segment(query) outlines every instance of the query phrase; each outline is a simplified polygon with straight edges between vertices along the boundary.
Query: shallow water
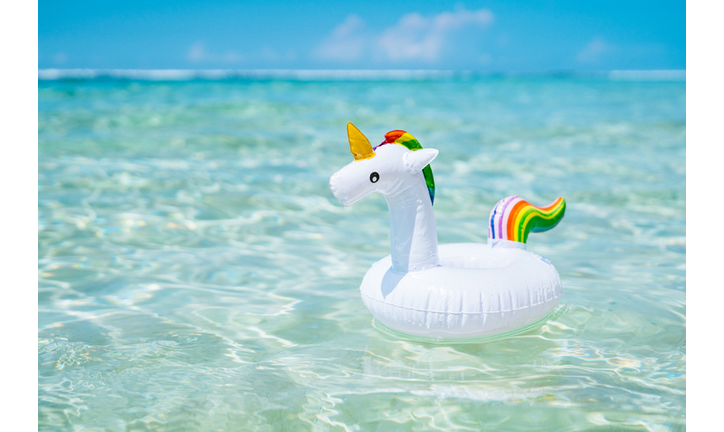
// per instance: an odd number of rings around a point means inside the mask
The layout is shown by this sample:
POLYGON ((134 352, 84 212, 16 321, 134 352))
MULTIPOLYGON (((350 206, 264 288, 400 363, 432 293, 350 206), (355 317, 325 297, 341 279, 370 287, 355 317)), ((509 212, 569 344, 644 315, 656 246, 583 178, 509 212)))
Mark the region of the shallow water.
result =
POLYGON ((163 82, 111 80, 39 81, 39 289, 38 346, 40 430, 541 430, 679 430, 685 428, 685 256, 685 82, 618 82, 599 77, 492 77, 411 81, 326 81, 242 80, 163 82), (521 334, 479 343, 436 343, 401 337, 375 326, 357 291, 367 267, 389 253, 389 223, 385 200, 377 194, 344 209, 329 192, 328 176, 352 160, 346 141, 345 122, 352 121, 376 144, 389 129, 407 129, 425 146, 441 150, 432 165, 437 187, 435 210, 440 243, 486 241, 486 219, 497 200, 515 194, 542 206, 563 195, 569 204, 565 218, 554 230, 529 237, 529 249, 550 259, 560 273, 564 291, 559 309, 546 323, 521 334))

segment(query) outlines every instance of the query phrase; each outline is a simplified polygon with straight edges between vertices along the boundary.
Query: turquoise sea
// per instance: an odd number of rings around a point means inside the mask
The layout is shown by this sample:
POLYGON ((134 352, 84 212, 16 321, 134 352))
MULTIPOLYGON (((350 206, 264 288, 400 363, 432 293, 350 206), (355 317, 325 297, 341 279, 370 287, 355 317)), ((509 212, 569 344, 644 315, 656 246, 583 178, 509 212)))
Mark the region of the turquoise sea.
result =
POLYGON ((373 77, 239 77, 163 80, 112 77, 39 80, 38 243, 38 422, 41 431, 239 430, 290 431, 505 430, 619 430, 664 431, 685 429, 686 390, 686 260, 685 81, 611 75, 461 76, 422 75, 373 77), (329 175, 351 161, 345 127, 351 120, 376 144, 388 130, 406 129, 424 146, 441 151, 432 165, 437 188, 434 207, 440 243, 486 241, 488 213, 499 199, 515 194, 541 206, 565 196, 568 206, 564 220, 552 231, 531 235, 527 248, 550 259, 559 271, 564 289, 560 306, 546 323, 520 334, 469 343, 422 340, 395 335, 374 324, 359 295, 359 283, 371 264, 389 253, 389 221, 385 199, 375 194, 346 209, 330 194, 329 175))

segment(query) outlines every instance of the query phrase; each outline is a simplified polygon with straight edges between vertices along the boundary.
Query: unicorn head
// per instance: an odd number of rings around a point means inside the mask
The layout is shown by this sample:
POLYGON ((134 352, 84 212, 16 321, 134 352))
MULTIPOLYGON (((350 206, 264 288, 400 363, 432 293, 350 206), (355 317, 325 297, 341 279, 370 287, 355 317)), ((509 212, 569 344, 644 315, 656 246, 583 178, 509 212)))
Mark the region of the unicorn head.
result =
MULTIPOLYGON (((345 206, 350 206, 365 196, 373 192, 379 192, 387 198, 392 199, 421 182, 426 185, 432 201, 434 194, 434 182, 430 190, 430 181, 426 179, 427 175, 423 175, 423 169, 429 172, 429 179, 433 176, 428 166, 438 154, 438 150, 420 148, 414 151, 403 145, 380 145, 374 150, 369 141, 352 123, 348 123, 347 128, 350 150, 354 157, 354 161, 344 167, 330 177, 330 187, 334 196, 345 206)), ((400 144, 400 137, 406 135, 415 140, 411 136, 403 131, 394 131, 387 134, 387 140, 382 144, 400 144)))
POLYGON ((392 131, 386 135, 386 141, 373 149, 368 139, 352 124, 348 123, 347 128, 350 148, 355 160, 331 176, 330 185, 333 194, 345 206, 350 206, 363 197, 373 192, 378 192, 385 196, 390 213, 391 233, 391 257, 393 269, 398 273, 424 270, 439 265, 436 229, 432 207, 432 201, 434 197, 434 183, 429 165, 438 154, 436 149, 422 149, 418 142, 409 134, 403 131, 392 131))

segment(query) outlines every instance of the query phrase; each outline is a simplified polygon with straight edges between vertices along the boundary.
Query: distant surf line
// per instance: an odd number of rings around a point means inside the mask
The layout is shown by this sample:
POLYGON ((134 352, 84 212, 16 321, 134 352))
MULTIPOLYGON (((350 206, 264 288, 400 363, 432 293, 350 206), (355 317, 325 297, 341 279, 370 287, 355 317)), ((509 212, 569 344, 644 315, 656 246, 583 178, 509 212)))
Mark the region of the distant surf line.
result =
POLYGON ((108 79, 115 80, 167 81, 252 79, 253 80, 283 80, 306 81, 336 80, 343 81, 392 80, 397 81, 508 77, 583 77, 609 79, 615 81, 686 81, 686 70, 621 70, 581 72, 573 71, 525 72, 485 72, 442 70, 373 70, 353 69, 349 70, 301 69, 251 69, 247 70, 225 69, 202 69, 198 70, 188 69, 38 69, 38 77, 39 81, 108 79))

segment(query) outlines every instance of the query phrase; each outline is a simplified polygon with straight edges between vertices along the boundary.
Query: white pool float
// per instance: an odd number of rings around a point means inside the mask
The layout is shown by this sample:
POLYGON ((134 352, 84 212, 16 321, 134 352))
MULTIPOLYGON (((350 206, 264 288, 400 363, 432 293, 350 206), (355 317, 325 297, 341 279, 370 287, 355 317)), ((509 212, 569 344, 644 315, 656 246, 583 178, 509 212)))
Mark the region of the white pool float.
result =
POLYGON ((373 191, 385 195, 390 213, 391 229, 391 254, 372 265, 365 275, 360 288, 363 301, 374 317, 387 327, 407 334, 435 338, 475 338, 505 333, 526 327, 545 318, 558 303, 562 290, 559 274, 548 260, 524 249, 528 233, 547 230, 557 225, 565 213, 565 200, 559 198, 548 207, 536 207, 517 197, 508 197, 498 202, 492 211, 488 225, 488 244, 465 243, 438 245, 432 204, 434 200, 434 180, 429 165, 439 152, 435 149, 425 149, 407 132, 399 130, 389 132, 384 142, 373 149, 369 141, 353 124, 347 123, 350 148, 355 160, 334 174, 330 180, 330 187, 335 197, 347 207, 373 191))

